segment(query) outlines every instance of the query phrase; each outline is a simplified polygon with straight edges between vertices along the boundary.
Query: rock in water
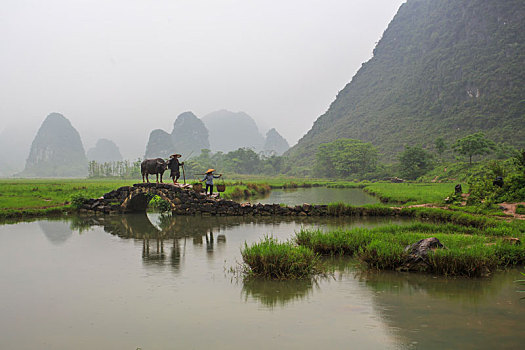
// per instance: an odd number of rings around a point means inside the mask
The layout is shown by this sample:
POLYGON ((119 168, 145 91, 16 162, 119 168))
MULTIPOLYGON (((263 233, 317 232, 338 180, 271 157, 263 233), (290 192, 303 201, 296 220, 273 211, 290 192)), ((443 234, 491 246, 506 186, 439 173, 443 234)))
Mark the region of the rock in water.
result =
POLYGON ((170 134, 165 131, 160 129, 151 131, 145 154, 145 159, 158 158, 162 158, 167 159, 171 154, 175 153, 175 149, 172 143, 172 139, 170 134))
POLYGON ((290 146, 286 140, 277 132, 275 128, 273 128, 268 131, 266 135, 266 139, 264 147, 264 151, 271 152, 275 152, 276 155, 281 155, 288 150, 290 146))
POLYGON ((116 161, 122 161, 122 156, 117 145, 113 141, 106 139, 99 139, 97 142, 95 147, 88 150, 87 157, 89 161, 95 161, 99 163, 111 162, 116 161))
POLYGON ((35 137, 32 143, 29 156, 27 159, 25 169, 20 175, 27 177, 82 177, 87 176, 88 163, 79 133, 64 116, 58 113, 50 113, 42 124, 35 137))
POLYGON ((171 134, 172 142, 176 153, 182 154, 184 160, 190 155, 197 156, 200 154, 202 149, 210 149, 209 135, 208 130, 202 121, 191 112, 186 112, 179 115, 174 123, 173 130, 171 134))

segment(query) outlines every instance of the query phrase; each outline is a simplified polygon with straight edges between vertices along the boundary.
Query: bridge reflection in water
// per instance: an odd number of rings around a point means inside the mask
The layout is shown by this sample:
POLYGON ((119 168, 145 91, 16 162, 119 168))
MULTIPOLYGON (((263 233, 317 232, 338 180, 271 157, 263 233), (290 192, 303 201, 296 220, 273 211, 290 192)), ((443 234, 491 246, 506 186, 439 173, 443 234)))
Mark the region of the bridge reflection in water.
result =
POLYGON ((88 227, 102 226, 104 231, 124 239, 142 240, 142 258, 145 264, 162 265, 170 264, 175 270, 179 269, 188 241, 197 246, 206 245, 206 253, 212 254, 217 245, 226 244, 226 236, 220 233, 221 229, 240 225, 242 221, 238 218, 216 217, 179 217, 168 215, 156 214, 150 215, 155 224, 151 221, 149 215, 145 213, 126 214, 115 216, 80 217, 73 219, 71 226, 74 229, 84 230, 88 227), (168 261, 167 250, 171 250, 168 261))
MULTIPOLYGON (((269 233, 287 232, 280 239, 287 237, 301 227, 335 227, 375 226, 392 222, 392 218, 367 217, 363 218, 335 217, 287 217, 281 216, 261 217, 247 216, 243 217, 213 216, 177 216, 154 213, 137 213, 119 215, 72 217, 71 229, 81 231, 93 226, 102 227, 105 232, 123 239, 140 241, 142 246, 142 261, 145 266, 154 267, 169 267, 177 275, 183 274, 183 270, 201 273, 200 267, 186 265, 195 263, 195 252, 204 252, 204 258, 210 262, 212 267, 218 259, 222 262, 227 258, 239 253, 238 248, 246 241, 257 239, 269 233), (227 246, 228 241, 233 247, 227 246)), ((295 281, 276 281, 242 280, 241 294, 244 300, 258 300, 263 308, 274 309, 308 298, 319 288, 319 283, 329 283, 323 278, 295 281)))

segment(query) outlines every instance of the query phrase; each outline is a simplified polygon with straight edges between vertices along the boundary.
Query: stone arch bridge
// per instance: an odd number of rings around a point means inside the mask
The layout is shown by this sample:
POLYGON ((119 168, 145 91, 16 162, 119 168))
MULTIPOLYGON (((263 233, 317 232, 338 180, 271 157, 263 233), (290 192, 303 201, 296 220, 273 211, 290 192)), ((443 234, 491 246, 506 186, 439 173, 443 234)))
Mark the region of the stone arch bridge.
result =
MULTIPOLYGON (((165 200, 169 205, 172 213, 176 215, 199 215, 240 216, 246 215, 267 216, 321 216, 378 215, 364 207, 349 208, 347 212, 335 212, 326 205, 314 205, 306 204, 291 206, 285 206, 278 204, 260 204, 240 203, 216 197, 210 197, 202 192, 195 191, 189 186, 175 186, 170 184, 154 183, 140 183, 130 186, 124 186, 105 194, 99 198, 86 200, 79 211, 85 214, 111 214, 141 212, 145 212, 151 199, 156 195, 165 200)), ((393 210, 386 213, 380 215, 398 215, 398 211, 393 210)))
POLYGON ((100 198, 87 200, 79 211, 82 213, 101 213, 108 214, 142 212, 146 211, 151 199, 156 195, 165 200, 169 205, 172 213, 178 215, 193 215, 197 214, 212 215, 232 216, 256 214, 267 216, 272 215, 286 215, 286 210, 278 204, 274 205, 251 204, 247 203, 242 204, 232 201, 223 199, 215 196, 211 197, 200 191, 195 191, 189 186, 175 186, 170 184, 152 183, 139 183, 131 186, 124 186, 105 194, 100 198))
POLYGON ((216 199, 207 197, 204 193, 194 191, 191 186, 183 187, 175 186, 170 184, 154 183, 139 183, 131 186, 124 186, 103 195, 101 198, 88 200, 81 209, 81 211, 90 211, 108 213, 122 213, 145 212, 151 200, 154 196, 158 196, 169 204, 172 211, 177 211, 217 201, 216 199))

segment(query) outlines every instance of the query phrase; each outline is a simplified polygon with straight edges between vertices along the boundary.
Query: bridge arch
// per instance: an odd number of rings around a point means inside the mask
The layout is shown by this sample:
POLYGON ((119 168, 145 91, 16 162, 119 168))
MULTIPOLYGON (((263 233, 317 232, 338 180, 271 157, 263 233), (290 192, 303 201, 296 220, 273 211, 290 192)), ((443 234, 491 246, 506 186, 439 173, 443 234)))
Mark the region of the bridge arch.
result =
POLYGON ((172 211, 177 206, 173 203, 173 199, 168 197, 166 194, 160 191, 149 191, 135 191, 129 194, 127 198, 122 202, 121 207, 121 211, 125 213, 141 212, 145 212, 150 202, 154 196, 158 196, 169 204, 172 211))
POLYGON ((177 206, 182 201, 178 198, 180 193, 180 188, 171 185, 153 184, 156 186, 140 186, 134 185, 130 190, 120 205, 120 211, 124 213, 145 212, 151 200, 154 196, 158 196, 170 205, 170 210, 175 210, 177 206))

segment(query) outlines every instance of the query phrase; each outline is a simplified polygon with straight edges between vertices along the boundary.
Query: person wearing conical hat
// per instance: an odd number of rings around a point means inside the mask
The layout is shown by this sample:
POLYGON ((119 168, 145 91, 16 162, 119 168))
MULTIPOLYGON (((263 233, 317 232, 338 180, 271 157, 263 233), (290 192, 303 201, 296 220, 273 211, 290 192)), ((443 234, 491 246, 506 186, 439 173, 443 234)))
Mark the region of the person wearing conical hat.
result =
POLYGON ((179 168, 184 165, 184 162, 179 162, 178 158, 180 158, 182 154, 172 154, 168 162, 168 167, 171 171, 170 176, 173 180, 173 184, 176 184, 178 179, 180 176, 180 170, 179 168))
POLYGON ((210 189, 210 193, 208 194, 212 195, 213 193, 213 179, 216 178, 220 178, 222 175, 223 174, 215 175, 212 173, 216 170, 211 168, 206 171, 205 176, 201 181, 205 181, 206 185, 206 189, 205 193, 207 194, 208 193, 208 189, 210 189))

